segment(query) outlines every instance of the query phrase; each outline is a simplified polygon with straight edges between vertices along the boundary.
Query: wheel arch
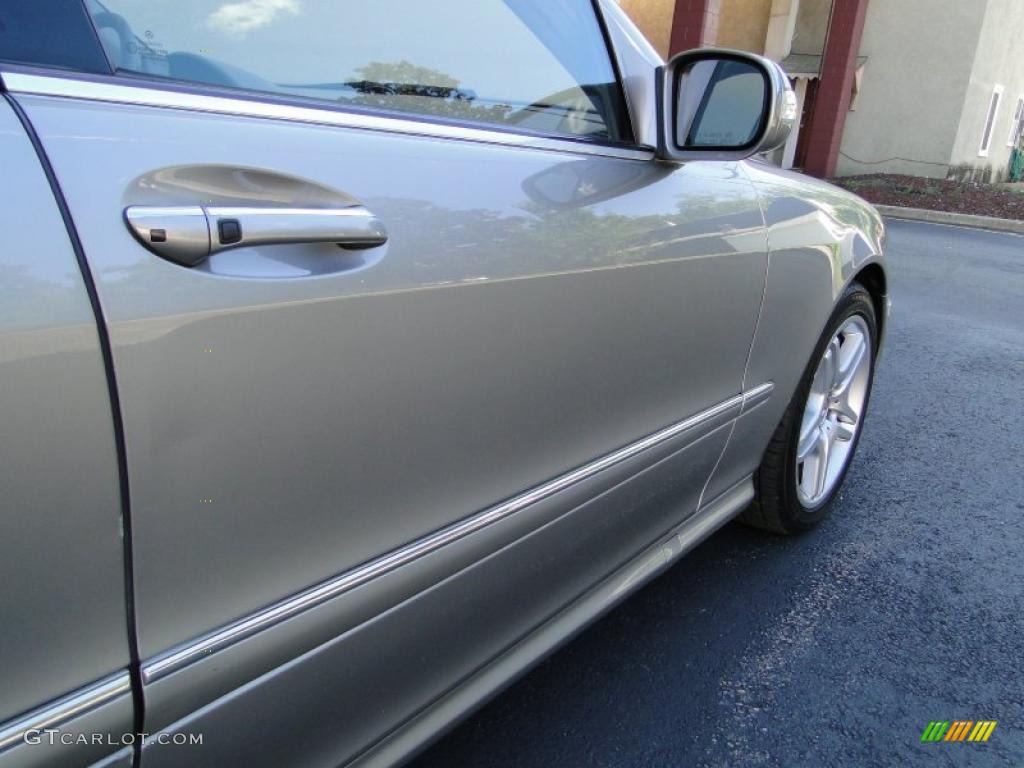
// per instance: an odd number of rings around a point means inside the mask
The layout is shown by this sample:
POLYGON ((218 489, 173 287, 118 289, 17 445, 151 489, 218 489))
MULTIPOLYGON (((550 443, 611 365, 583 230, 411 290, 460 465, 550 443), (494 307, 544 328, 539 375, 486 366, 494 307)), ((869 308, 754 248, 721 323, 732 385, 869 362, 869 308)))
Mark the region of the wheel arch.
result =
POLYGON ((878 262, 872 262, 860 268, 852 278, 851 282, 859 282, 870 294, 875 311, 878 330, 878 336, 875 354, 876 358, 880 352, 884 338, 887 325, 889 308, 888 280, 884 267, 878 262))

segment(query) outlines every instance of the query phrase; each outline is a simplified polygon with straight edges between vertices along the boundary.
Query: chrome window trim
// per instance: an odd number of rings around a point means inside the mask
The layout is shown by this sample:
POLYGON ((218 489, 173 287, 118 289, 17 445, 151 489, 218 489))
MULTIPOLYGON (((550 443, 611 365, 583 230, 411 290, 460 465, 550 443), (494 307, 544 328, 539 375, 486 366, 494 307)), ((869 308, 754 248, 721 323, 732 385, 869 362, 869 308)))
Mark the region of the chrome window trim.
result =
POLYGON ((53 728, 131 691, 130 677, 128 671, 120 671, 88 685, 5 724, 0 724, 0 752, 21 742, 25 733, 34 730, 42 731, 47 728, 53 728))
POLYGON ((392 116, 275 102, 266 99, 216 95, 171 87, 190 85, 186 83, 168 82, 166 89, 151 81, 140 81, 124 78, 115 83, 107 79, 89 79, 4 69, 0 73, 5 89, 11 93, 183 110, 215 114, 278 120, 384 132, 414 136, 464 141, 529 149, 643 161, 651 161, 655 155, 652 149, 642 147, 632 148, 589 142, 584 140, 500 130, 392 116))
POLYGON ((147 684, 161 679, 218 650, 225 648, 429 554, 447 545, 511 516, 642 452, 687 432, 693 432, 690 444, 730 420, 738 417, 742 410, 751 408, 767 400, 774 388, 773 383, 768 382, 729 398, 697 414, 682 420, 499 504, 484 510, 305 590, 177 647, 150 658, 142 664, 142 681, 147 684))

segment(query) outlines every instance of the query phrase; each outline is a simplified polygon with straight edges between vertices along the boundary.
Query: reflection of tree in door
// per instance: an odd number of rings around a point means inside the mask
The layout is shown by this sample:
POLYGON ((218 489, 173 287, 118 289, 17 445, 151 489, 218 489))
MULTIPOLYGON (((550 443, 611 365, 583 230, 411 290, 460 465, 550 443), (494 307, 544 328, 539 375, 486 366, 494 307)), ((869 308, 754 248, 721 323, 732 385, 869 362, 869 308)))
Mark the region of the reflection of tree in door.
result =
POLYGON ((793 168, 804 169, 808 150, 810 136, 811 120, 814 110, 819 82, 817 78, 808 79, 802 109, 793 164, 793 168))

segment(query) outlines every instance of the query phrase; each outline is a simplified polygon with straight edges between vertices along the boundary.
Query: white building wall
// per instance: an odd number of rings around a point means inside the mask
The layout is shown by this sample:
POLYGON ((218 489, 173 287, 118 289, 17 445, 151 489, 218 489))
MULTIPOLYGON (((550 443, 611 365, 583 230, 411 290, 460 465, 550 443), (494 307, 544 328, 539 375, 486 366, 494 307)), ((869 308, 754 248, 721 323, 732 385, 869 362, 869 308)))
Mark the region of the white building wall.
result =
MULTIPOLYGON (((978 43, 986 16, 987 0, 959 0, 955 3, 932 0, 870 0, 860 54, 867 57, 855 110, 848 113, 836 175, 875 173, 896 173, 945 178, 951 163, 978 43)), ((1024 11, 1023 0, 992 0, 1021 6, 1024 11)))
POLYGON ((1024 2, 1020 0, 988 0, 956 136, 951 152, 952 176, 987 181, 1006 180, 1012 148, 1007 145, 1016 103, 1024 94, 1024 2), (979 155, 990 99, 996 84, 1004 88, 993 128, 988 156, 979 155))

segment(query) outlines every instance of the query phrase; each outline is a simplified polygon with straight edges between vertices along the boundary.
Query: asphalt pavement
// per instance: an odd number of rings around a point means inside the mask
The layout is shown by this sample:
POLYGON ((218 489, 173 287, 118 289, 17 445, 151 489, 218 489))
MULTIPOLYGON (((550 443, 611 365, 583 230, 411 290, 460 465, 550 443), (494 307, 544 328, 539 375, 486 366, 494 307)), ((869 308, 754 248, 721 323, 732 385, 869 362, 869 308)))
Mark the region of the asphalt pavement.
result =
POLYGON ((731 524, 491 702, 417 759, 415 768, 764 766, 1024 766, 1024 236, 889 220, 890 286, 894 310, 858 455, 831 519, 810 534, 786 539, 731 524), (997 720, 998 724, 986 743, 920 742, 930 720, 997 720))

